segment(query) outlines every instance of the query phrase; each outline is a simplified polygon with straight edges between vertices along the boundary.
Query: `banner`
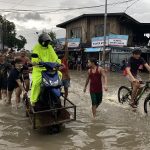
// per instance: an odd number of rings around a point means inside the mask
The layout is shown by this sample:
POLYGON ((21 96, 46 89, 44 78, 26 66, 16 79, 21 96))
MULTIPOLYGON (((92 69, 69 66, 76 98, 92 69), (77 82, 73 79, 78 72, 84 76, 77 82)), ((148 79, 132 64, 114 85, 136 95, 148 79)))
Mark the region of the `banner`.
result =
POLYGON ((109 35, 109 46, 127 46, 128 40, 128 35, 109 35))
MULTIPOLYGON (((100 47, 104 45, 104 37, 96 37, 92 38, 92 47, 100 47)), ((108 46, 108 36, 106 36, 106 46, 108 46)))
POLYGON ((80 38, 73 38, 71 39, 67 39, 68 44, 68 48, 78 48, 80 44, 80 38))
MULTIPOLYGON (((108 36, 106 36, 106 46, 127 46, 128 40, 128 35, 116 35, 112 34, 108 36)), ((92 47, 100 47, 104 46, 104 36, 100 37, 96 37, 92 38, 92 47)))

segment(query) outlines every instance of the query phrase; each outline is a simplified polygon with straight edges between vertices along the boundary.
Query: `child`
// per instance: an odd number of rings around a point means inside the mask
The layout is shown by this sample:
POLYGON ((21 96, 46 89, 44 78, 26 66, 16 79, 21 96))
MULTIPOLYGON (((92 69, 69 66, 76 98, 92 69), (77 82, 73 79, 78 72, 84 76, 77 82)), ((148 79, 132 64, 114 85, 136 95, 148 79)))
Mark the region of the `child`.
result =
POLYGON ((16 105, 18 108, 18 104, 20 103, 20 97, 22 90, 25 95, 26 92, 22 84, 22 67, 23 67, 21 59, 17 58, 16 58, 14 62, 14 67, 10 72, 8 79, 8 104, 11 104, 11 100, 12 94, 15 88, 16 100, 16 105))
POLYGON ((88 65, 90 68, 88 71, 88 75, 85 86, 84 91, 85 93, 86 91, 86 89, 89 82, 90 80, 90 92, 92 103, 92 110, 93 116, 95 119, 96 115, 96 110, 101 103, 102 102, 102 98, 103 92, 102 87, 103 87, 106 92, 107 90, 107 77, 103 68, 99 67, 97 64, 97 60, 94 58, 90 58, 92 59, 88 60, 88 65), (104 80, 104 86, 102 86, 102 80, 102 76, 104 80))

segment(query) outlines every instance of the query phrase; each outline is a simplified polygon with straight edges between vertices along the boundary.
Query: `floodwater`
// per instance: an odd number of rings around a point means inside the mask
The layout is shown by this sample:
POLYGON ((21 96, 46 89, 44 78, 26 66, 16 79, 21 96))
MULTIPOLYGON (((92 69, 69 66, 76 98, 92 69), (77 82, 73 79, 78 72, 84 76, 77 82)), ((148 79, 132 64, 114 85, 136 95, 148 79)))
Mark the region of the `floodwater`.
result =
MULTIPOLYGON (((14 106, 5 106, 1 100, 0 105, 0 150, 150 150, 150 116, 145 116, 143 109, 143 100, 141 100, 136 112, 130 107, 119 104, 117 98, 117 91, 119 86, 128 84, 127 80, 120 74, 116 73, 108 73, 109 81, 109 91, 104 93, 103 103, 99 107, 97 111, 97 116, 95 120, 92 118, 91 109, 91 104, 90 97, 88 92, 83 93, 83 89, 86 78, 86 72, 81 72, 71 71, 71 85, 69 95, 69 99, 74 102, 77 106, 77 120, 74 122, 66 124, 60 134, 51 135, 46 132, 42 130, 33 130, 29 121, 25 116, 23 107, 18 110, 16 110, 14 106)), ((149 76, 146 74, 142 74, 145 80, 149 80, 149 76)))

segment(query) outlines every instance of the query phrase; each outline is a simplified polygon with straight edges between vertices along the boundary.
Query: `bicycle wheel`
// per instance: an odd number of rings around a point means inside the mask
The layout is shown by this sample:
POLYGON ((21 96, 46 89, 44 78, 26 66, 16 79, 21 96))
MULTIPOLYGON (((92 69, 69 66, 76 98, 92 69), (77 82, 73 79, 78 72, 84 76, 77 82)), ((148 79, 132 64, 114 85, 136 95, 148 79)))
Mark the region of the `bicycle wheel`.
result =
POLYGON ((132 92, 130 88, 129 90, 129 88, 125 86, 121 86, 118 91, 118 101, 123 104, 124 103, 129 102, 131 99, 131 92, 132 92))
MULTIPOLYGON (((145 98, 145 101, 144 101, 144 111, 145 113, 148 113, 148 109, 150 109, 150 94, 145 98)), ((150 111, 150 110, 149 110, 150 111)))

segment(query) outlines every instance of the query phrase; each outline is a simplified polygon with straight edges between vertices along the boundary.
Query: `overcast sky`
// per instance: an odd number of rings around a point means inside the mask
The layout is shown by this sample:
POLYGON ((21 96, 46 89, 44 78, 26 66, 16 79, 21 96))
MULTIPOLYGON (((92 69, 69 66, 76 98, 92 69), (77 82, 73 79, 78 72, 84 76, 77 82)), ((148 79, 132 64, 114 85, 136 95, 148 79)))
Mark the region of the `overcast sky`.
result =
MULTIPOLYGON (((63 11, 49 12, 55 9, 72 8, 89 6, 102 5, 105 3, 105 0, 0 0, 0 10, 3 11, 2 15, 5 15, 6 19, 7 19, 14 22, 16 26, 17 32, 19 34, 21 34, 26 37, 28 43, 26 46, 27 49, 32 49, 33 46, 37 40, 37 37, 36 32, 41 30, 44 29, 51 30, 51 29, 56 32, 58 38, 66 36, 65 35, 65 30, 60 29, 55 26, 60 23, 61 23, 79 15, 86 13, 103 13, 104 11, 104 7, 95 8, 78 10, 63 11), (31 12, 24 12, 6 13, 5 14, 3 10, 13 10, 11 9, 34 10, 49 10, 45 12, 47 13, 31 12)), ((118 5, 113 5, 108 7, 108 12, 124 12, 126 8, 132 4, 132 3, 136 2, 133 6, 128 9, 127 9, 126 13, 141 22, 150 22, 150 0, 131 0, 131 2, 126 3, 118 5)), ((108 3, 119 2, 128 1, 126 0, 108 0, 108 3)))

